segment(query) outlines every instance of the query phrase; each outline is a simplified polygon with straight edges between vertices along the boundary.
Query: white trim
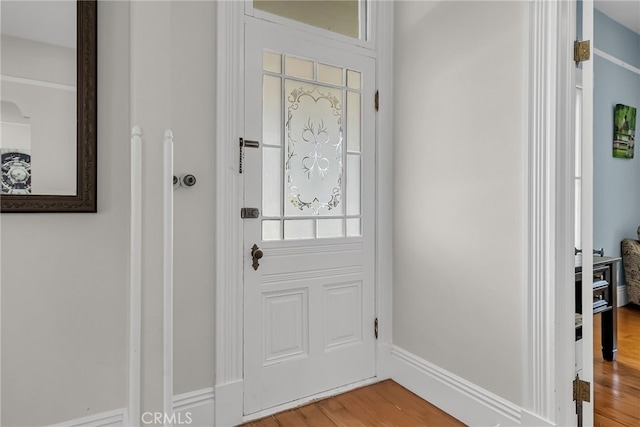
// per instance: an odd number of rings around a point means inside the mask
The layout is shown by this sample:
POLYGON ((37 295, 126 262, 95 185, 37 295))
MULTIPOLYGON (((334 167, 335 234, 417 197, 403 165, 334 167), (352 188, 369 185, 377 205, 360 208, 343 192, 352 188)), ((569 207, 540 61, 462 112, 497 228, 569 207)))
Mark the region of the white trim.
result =
POLYGON ((607 60, 636 74, 640 75, 640 69, 617 58, 599 49, 594 48, 594 54, 599 56, 602 58, 607 60))
POLYGON ((394 7, 393 2, 375 2, 377 22, 375 26, 377 32, 375 37, 378 41, 377 48, 376 71, 377 86, 380 96, 380 102, 376 123, 376 231, 376 269, 375 273, 376 289, 376 313, 379 320, 379 329, 377 360, 377 372, 379 379, 384 379, 388 357, 384 357, 384 347, 392 344, 393 270, 393 161, 394 156, 392 112, 393 101, 393 35, 394 7))
POLYGON ((380 382, 376 377, 350 384, 299 399, 289 402, 257 412, 248 415, 243 418, 243 422, 247 422, 263 418, 267 416, 305 405, 311 402, 341 394, 366 386, 380 382))
POLYGON ((366 33, 364 39, 358 39, 335 32, 317 27, 295 20, 261 10, 253 7, 253 2, 249 0, 245 0, 243 13, 248 16, 305 33, 324 38, 326 42, 345 48, 366 49, 370 51, 375 50, 377 34, 371 31, 372 24, 376 18, 378 11, 377 7, 384 2, 363 0, 367 3, 366 15, 367 20, 365 29, 366 33))
MULTIPOLYGON (((224 1, 217 3, 216 128, 216 222, 215 226, 216 250, 216 386, 234 383, 242 379, 243 343, 242 321, 243 317, 242 242, 242 230, 239 212, 241 207, 241 181, 237 170, 238 158, 238 143, 243 121, 243 96, 237 96, 242 92, 243 60, 243 47, 242 2, 224 1)), ((216 399, 217 413, 225 407, 216 399)))
POLYGON ((121 409, 100 413, 81 418, 75 419, 48 426, 51 427, 119 427, 127 425, 127 409, 121 409))
MULTIPOLYGON (((593 116, 594 59, 582 63, 581 80, 582 85, 581 126, 581 225, 581 244, 583 253, 592 254, 593 246, 593 116)), ((575 375, 575 363, 581 356, 583 361, 580 377, 587 382, 594 382, 593 321, 593 314, 591 310, 583 310, 582 323, 583 338, 581 344, 580 354, 574 357, 572 371, 566 373, 567 393, 572 393, 571 382, 575 375)), ((594 32, 594 0, 582 0, 582 16, 578 17, 582 22, 582 37, 595 43, 594 32)), ((575 150, 563 153, 567 156, 563 163, 563 178, 571 182, 566 184, 573 189, 575 173, 575 150)), ((592 296, 593 275, 584 275, 582 282, 582 307, 590 307, 593 301, 592 296)), ((591 387, 589 400, 583 404, 583 425, 594 425, 594 388, 591 387)), ((593 267, 593 257, 582 257, 582 271, 590 271, 593 267)), ((575 101, 576 97, 574 89, 570 104, 567 108, 574 113, 565 115, 565 120, 570 123, 569 119, 575 115, 575 101)), ((573 281, 575 276, 575 256, 572 250, 569 256, 571 259, 568 277, 573 281)), ((565 302, 565 310, 575 306, 575 294, 571 293, 565 302)), ((573 340, 575 335, 575 317, 569 312, 571 318, 570 335, 573 340)), ((570 141, 575 141, 575 124, 573 125, 574 132, 561 135, 559 141, 568 140, 563 138, 571 137, 570 141)), ((568 46, 574 40, 575 30, 564 39, 568 46)), ((576 67, 571 64, 574 79, 569 82, 575 89, 575 74, 576 67)), ((573 222, 564 224, 559 223, 558 227, 567 227, 575 229, 573 222)), ((568 215, 573 219, 575 206, 573 204, 568 207, 571 211, 568 215)), ((570 239, 565 248, 573 246, 573 233, 570 233, 570 239)), ((573 59, 573 51, 567 54, 567 63, 573 59)), ((575 24, 576 20, 575 14, 568 18, 575 24)), ((566 403, 571 407, 575 407, 572 401, 566 403)), ((567 82, 566 78, 561 82, 567 82)), ((573 11, 578 8, 574 6, 573 11)), ((565 144, 571 146, 575 144, 565 144)))
MULTIPOLYGON (((2 423, 2 390, 2 364, 2 340, 0 335, 0 427, 2 423)), ((0 215, 0 242, 2 242, 2 215, 0 215)), ((2 246, 0 243, 0 271, 2 271, 2 246)), ((2 304, 0 303, 0 327, 0 331, 2 331, 2 312, 1 308, 2 304)), ((0 274, 0 301, 2 301, 1 297, 2 291, 2 279, 0 274)))
POLYGON ((173 407, 174 421, 177 425, 208 426, 212 426, 216 425, 215 420, 215 406, 214 391, 213 387, 202 389, 177 395, 173 397, 173 407))
POLYGON ((548 112, 547 108, 554 108, 555 90, 553 79, 548 77, 555 75, 556 64, 554 39, 556 23, 551 9, 555 3, 534 0, 530 5, 530 40, 529 89, 527 175, 528 240, 527 289, 526 300, 527 310, 523 315, 527 326, 525 350, 525 379, 524 404, 534 412, 551 418, 554 406, 554 391, 553 376, 548 374, 553 368, 554 309, 553 305, 554 251, 554 166, 547 160, 552 154, 555 110, 548 112))
POLYGON ((391 350, 392 379, 411 391, 468 425, 511 425, 549 426, 553 424, 494 394, 401 348, 393 346, 391 350))
POLYGON ((142 147, 141 130, 139 126, 134 126, 131 135, 131 161, 130 172, 131 176, 130 213, 130 274, 129 279, 130 283, 129 296, 129 368, 128 383, 129 425, 133 427, 139 426, 140 415, 141 383, 141 341, 142 287, 142 147))
MULTIPOLYGON (((163 294, 163 377, 163 407, 165 414, 171 414, 173 410, 173 135, 170 129, 165 131, 163 146, 163 294)), ((165 426, 171 426, 173 423, 165 421, 165 426)))
POLYGON ((621 307, 626 305, 629 304, 629 299, 627 291, 627 285, 622 285, 624 286, 618 286, 617 289, 617 307, 621 307))
POLYGON ((18 83, 33 86, 43 87, 53 89, 63 90, 65 91, 76 92, 77 90, 76 86, 62 84, 33 79, 11 76, 5 75, 1 75, 1 82, 14 83, 18 83))
POLYGON ((212 403, 215 397, 213 386, 208 388, 202 389, 173 396, 173 410, 176 412, 212 403))
POLYGON ((215 390, 215 425, 219 427, 236 426, 243 423, 243 414, 244 384, 242 380, 230 382, 220 385, 216 385, 215 390))
POLYGON ((575 360, 573 329, 574 287, 556 285, 574 283, 574 266, 573 253, 569 250, 573 245, 573 143, 561 143, 574 140, 573 117, 574 113, 573 94, 575 90, 575 67, 572 61, 572 43, 575 26, 575 1, 560 1, 531 0, 530 4, 529 39, 529 76, 527 178, 527 280, 526 309, 523 320, 526 326, 524 360, 525 373, 522 405, 532 414, 560 425, 569 425, 576 422, 571 402, 571 383, 575 360))

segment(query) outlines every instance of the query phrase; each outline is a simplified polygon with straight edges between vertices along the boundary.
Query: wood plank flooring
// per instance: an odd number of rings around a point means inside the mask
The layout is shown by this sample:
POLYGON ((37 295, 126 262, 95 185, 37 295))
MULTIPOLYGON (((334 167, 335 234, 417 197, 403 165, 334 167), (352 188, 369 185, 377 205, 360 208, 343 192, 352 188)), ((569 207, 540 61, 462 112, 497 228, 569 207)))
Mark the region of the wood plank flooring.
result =
POLYGON ((391 380, 387 380, 379 383, 330 398, 317 401, 302 407, 286 411, 258 420, 244 424, 249 427, 333 427, 337 426, 354 427, 400 426, 405 427, 430 426, 444 427, 465 426, 461 422, 447 414, 391 380))
MULTIPOLYGON (((392 426, 435 426, 439 427, 460 426, 464 424, 392 381, 388 380, 380 383, 316 402, 245 424, 250 427, 333 427, 338 426, 361 427, 392 426)), ((640 307, 631 305, 618 308, 618 347, 617 360, 609 363, 603 359, 600 344, 600 316, 594 316, 594 425, 600 427, 640 427, 640 307)))
POLYGON ((611 427, 627 426, 632 427, 640 426, 640 307, 631 304, 618 309, 618 344, 617 359, 614 363, 603 360, 600 342, 600 316, 594 316, 594 426, 611 427))

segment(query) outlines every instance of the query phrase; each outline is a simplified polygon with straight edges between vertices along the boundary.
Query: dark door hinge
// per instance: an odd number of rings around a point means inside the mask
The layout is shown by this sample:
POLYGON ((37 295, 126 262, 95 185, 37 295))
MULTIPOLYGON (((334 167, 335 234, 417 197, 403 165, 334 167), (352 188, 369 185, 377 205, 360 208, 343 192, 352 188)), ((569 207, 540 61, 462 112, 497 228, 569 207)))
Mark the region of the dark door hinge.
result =
POLYGON ((377 89, 375 95, 374 99, 375 111, 379 111, 379 92, 377 89))
POLYGON ((375 339, 378 339, 378 327, 379 321, 378 323, 378 318, 375 318, 374 325, 374 331, 375 339))

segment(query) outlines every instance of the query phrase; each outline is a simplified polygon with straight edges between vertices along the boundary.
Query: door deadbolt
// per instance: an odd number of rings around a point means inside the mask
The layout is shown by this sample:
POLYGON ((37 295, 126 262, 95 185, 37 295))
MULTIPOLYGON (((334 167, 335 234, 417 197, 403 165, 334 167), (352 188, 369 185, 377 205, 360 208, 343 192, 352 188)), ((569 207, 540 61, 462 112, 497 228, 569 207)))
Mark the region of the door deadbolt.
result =
POLYGON ((252 265, 255 271, 256 270, 257 270, 259 266, 259 264, 258 260, 262 258, 264 254, 262 250, 256 245, 255 243, 251 249, 251 254, 253 262, 252 265))

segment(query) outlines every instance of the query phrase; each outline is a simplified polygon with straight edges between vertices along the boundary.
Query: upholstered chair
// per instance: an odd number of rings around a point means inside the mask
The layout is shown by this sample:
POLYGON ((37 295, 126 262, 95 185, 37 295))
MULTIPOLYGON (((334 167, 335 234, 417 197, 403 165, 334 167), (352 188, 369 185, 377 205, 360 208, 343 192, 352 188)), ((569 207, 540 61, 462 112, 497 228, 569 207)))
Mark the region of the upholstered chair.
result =
MULTIPOLYGON (((621 249, 627 286, 627 290, 630 302, 640 305, 640 241, 632 239, 624 239, 621 243, 621 249)), ((640 239, 640 227, 638 227, 638 233, 640 239)))

